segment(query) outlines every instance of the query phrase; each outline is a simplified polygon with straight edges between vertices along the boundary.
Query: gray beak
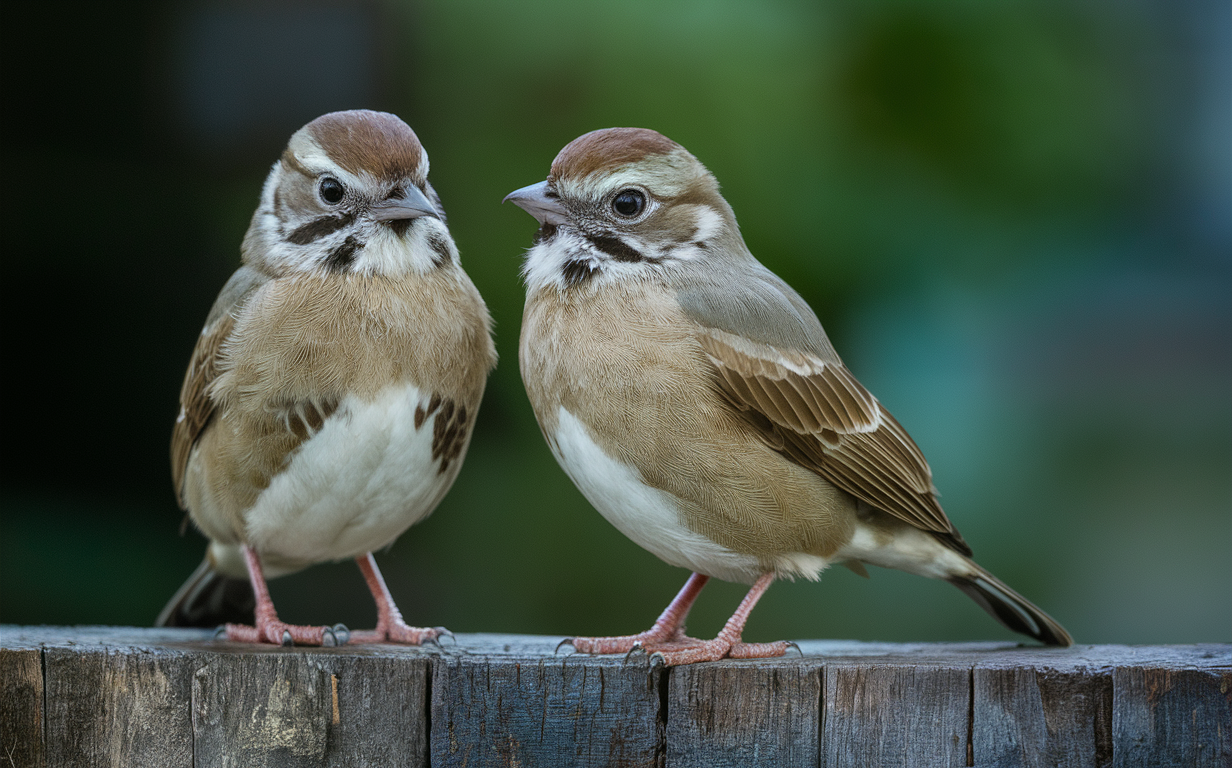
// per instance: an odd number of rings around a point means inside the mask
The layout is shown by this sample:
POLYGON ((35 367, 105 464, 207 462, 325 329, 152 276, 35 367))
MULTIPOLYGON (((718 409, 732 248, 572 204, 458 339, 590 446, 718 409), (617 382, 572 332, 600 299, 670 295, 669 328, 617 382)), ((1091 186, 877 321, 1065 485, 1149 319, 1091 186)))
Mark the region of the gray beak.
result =
POLYGON ((547 189, 547 182, 543 181, 514 191, 506 196, 502 202, 511 201, 531 215, 542 224, 560 225, 570 221, 570 217, 554 193, 549 193, 547 189))
POLYGON ((391 198, 373 205, 369 208, 369 216, 376 221, 387 221, 412 219, 427 216, 441 218, 435 208, 430 201, 418 188, 411 184, 407 184, 403 189, 405 195, 401 198, 391 198))

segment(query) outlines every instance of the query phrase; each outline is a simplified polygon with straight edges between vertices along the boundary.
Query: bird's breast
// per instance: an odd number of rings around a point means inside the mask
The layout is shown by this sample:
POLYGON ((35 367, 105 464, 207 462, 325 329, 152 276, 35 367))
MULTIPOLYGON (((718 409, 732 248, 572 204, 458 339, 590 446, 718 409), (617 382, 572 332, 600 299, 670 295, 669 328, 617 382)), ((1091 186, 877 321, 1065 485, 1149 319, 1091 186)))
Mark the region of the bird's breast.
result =
POLYGON ((702 353, 685 318, 671 297, 656 290, 628 291, 612 288, 606 290, 561 292, 550 289, 535 293, 528 300, 524 315, 520 352, 521 373, 534 409, 546 428, 552 426, 558 405, 584 418, 600 436, 625 443, 650 422, 680 417, 684 404, 705 407, 709 402, 711 386, 709 375, 701 368, 702 353))
POLYGON ((756 556, 736 552, 695 531, 688 525, 687 511, 679 498, 671 493, 647 484, 637 468, 612 456, 597 443, 588 427, 562 406, 556 415, 556 428, 549 441, 554 455, 565 472, 600 514, 628 538, 669 564, 732 581, 751 581, 764 570, 756 556))
POLYGON ((532 296, 525 310, 520 360, 528 395, 555 456, 589 501, 626 535, 667 562, 725 578, 749 581, 768 569, 813 577, 850 533, 853 501, 826 481, 767 446, 720 394, 713 370, 695 338, 695 330, 668 295, 646 290, 596 292, 582 302, 552 301, 552 294, 532 296))
POLYGON ((245 514, 246 539, 269 560, 308 563, 352 557, 386 546, 408 527, 430 513, 445 494, 457 474, 470 434, 470 420, 461 406, 408 383, 387 387, 371 399, 345 398, 317 432, 302 443, 245 514))
POLYGON ((299 278, 268 283, 240 312, 220 358, 221 373, 209 388, 217 413, 192 451, 185 478, 185 496, 194 519, 210 537, 225 543, 251 543, 266 557, 301 563, 348 557, 388 544, 406 527, 429 513, 447 490, 463 458, 494 355, 484 306, 469 281, 433 283, 343 277, 299 278))

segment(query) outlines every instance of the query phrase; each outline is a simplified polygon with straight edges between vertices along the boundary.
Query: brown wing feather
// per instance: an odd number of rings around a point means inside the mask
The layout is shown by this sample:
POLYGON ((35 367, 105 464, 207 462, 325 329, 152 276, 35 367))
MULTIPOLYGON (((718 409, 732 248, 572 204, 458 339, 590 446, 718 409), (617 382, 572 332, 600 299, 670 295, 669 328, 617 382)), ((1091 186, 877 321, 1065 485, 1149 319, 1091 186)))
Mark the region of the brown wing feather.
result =
POLYGON ((171 444, 171 459, 173 486, 182 509, 187 509, 183 496, 183 481, 189 458, 193 447, 215 413, 215 403, 208 395, 209 386, 218 375, 218 364, 222 346, 234 326, 234 317, 227 311, 220 316, 203 331, 193 351, 181 390, 180 398, 181 410, 173 428, 171 444))
POLYGON ((203 330, 194 348, 181 390, 180 398, 181 410, 173 429, 170 449, 173 486, 181 508, 187 510, 183 496, 183 480, 192 449, 213 417, 216 405, 208 393, 209 387, 218 376, 221 351, 235 324, 234 313, 256 290, 268 280, 269 276, 249 266, 241 266, 229 279, 220 292, 209 313, 203 330))
POLYGON ((799 352, 786 352, 715 329, 700 329, 698 341, 714 366, 725 395, 766 438, 768 444, 854 496, 917 527, 933 533, 961 553, 971 552, 938 503, 927 462, 906 431, 839 361, 826 361, 799 352))

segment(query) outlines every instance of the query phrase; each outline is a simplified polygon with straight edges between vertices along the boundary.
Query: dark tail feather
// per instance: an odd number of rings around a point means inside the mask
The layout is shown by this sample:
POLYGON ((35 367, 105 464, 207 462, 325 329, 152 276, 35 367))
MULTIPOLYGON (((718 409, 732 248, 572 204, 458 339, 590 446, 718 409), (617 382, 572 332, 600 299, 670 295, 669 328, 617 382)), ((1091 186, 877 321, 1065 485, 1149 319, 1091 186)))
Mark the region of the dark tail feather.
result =
POLYGON ((1069 646, 1074 642, 1068 632, 1047 614, 988 572, 973 563, 976 571, 968 576, 952 576, 948 580, 964 592, 1008 629, 1030 636, 1048 645, 1069 646))
POLYGON ((255 597, 249 580, 226 577, 214 570, 207 558, 194 572, 170 600, 157 618, 155 625, 161 627, 214 627, 224 623, 254 624, 255 597))

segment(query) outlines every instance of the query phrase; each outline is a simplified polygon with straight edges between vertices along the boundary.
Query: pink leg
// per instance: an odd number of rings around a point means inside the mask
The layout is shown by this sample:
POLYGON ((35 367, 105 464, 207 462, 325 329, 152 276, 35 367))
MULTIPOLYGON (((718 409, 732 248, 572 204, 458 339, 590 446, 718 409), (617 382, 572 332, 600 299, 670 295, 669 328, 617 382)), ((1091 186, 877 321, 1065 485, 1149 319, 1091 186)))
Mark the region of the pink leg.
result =
POLYGON ((728 658, 770 658, 784 655, 788 647, 786 642, 747 644, 741 642, 742 631, 753 608, 776 577, 772 572, 762 575, 752 587, 735 612, 715 639, 680 649, 667 648, 653 653, 651 662, 661 661, 665 666, 672 666, 728 658))
POLYGON ((709 577, 698 573, 693 573, 679 592, 649 630, 636 635, 609 637, 576 637, 568 640, 578 652, 599 654, 626 653, 636 646, 641 646, 647 649, 692 641, 684 634, 683 623, 690 609, 709 577))
POLYGON ((355 559, 376 602, 378 617, 376 630, 351 631, 349 643, 381 643, 390 641, 418 645, 427 640, 435 640, 440 634, 449 634, 442 628, 417 628, 406 625, 370 552, 355 559))
POLYGON ((271 600, 258 555, 251 547, 244 545, 242 549, 256 599, 255 614, 256 626, 225 624, 226 636, 231 640, 254 643, 314 645, 337 645, 337 640, 332 629, 328 627, 289 625, 280 621, 271 600))

